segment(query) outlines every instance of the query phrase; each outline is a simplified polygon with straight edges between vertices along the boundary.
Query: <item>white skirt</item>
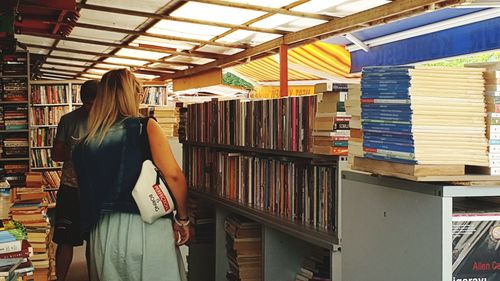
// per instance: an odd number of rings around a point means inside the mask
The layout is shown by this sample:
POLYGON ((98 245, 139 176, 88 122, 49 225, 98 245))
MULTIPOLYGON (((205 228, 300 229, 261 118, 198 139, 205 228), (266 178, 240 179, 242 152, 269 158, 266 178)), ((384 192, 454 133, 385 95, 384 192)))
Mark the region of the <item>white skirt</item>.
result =
POLYGON ((90 235, 90 275, 90 281, 145 281, 150 280, 173 281, 186 281, 186 276, 179 249, 175 244, 171 219, 161 218, 151 224, 144 223, 139 214, 117 213, 103 214, 90 235))

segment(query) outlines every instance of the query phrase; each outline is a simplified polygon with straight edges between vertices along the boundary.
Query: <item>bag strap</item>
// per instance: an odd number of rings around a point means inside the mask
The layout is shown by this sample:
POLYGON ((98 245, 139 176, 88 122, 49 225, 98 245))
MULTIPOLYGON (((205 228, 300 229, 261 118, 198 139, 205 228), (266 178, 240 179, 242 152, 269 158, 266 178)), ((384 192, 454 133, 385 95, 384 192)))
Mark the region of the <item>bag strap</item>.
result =
POLYGON ((147 129, 148 122, 150 118, 157 120, 153 117, 143 117, 145 118, 140 118, 141 128, 140 135, 141 133, 141 149, 143 157, 143 161, 148 160, 149 160, 153 161, 150 147, 149 143, 149 139, 147 129))

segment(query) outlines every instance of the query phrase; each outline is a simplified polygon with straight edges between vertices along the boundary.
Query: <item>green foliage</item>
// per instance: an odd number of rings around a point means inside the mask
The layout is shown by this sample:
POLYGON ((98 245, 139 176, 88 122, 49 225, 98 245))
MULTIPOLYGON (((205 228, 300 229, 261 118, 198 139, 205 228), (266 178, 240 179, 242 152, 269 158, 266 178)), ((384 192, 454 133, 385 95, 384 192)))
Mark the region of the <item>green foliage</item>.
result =
POLYGON ((242 87, 246 89, 250 89, 250 90, 254 88, 254 86, 245 80, 229 72, 225 72, 223 76, 223 80, 224 84, 233 86, 237 86, 242 87))
POLYGON ((497 52, 491 52, 474 55, 466 56, 454 59, 445 60, 426 64, 424 65, 431 66, 435 66, 456 67, 461 67, 465 65, 465 64, 478 63, 491 62, 496 61, 500 61, 500 51, 495 51, 497 52))

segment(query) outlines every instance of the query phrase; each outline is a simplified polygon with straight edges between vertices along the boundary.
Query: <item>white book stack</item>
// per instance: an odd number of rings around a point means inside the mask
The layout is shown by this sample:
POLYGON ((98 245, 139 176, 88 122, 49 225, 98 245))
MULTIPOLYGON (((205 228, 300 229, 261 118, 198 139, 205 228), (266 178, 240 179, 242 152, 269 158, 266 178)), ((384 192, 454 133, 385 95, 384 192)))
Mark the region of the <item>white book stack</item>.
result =
POLYGON ((488 151, 489 157, 489 167, 481 170, 484 172, 491 175, 500 175, 500 62, 492 62, 490 63, 485 63, 466 65, 469 67, 477 67, 485 69, 484 75, 485 83, 485 97, 487 112, 486 122, 487 130, 487 136, 489 143, 488 151))
POLYGON ((350 167, 353 163, 355 157, 363 157, 363 142, 362 135, 361 112, 361 84, 349 84, 348 89, 348 95, 345 104, 346 113, 351 115, 350 128, 350 135, 348 143, 348 163, 350 167))

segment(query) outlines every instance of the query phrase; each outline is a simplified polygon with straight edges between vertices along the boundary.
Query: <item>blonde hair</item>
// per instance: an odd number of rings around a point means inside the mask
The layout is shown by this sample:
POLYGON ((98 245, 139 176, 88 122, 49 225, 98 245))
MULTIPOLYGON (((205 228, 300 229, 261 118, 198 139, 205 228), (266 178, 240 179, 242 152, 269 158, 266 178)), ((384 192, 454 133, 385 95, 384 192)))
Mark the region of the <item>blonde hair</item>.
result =
POLYGON ((101 144, 105 136, 113 124, 119 119, 129 117, 136 117, 140 116, 139 112, 140 96, 142 89, 141 84, 133 74, 133 73, 126 69, 118 69, 109 71, 103 75, 97 90, 97 95, 89 115, 88 126, 88 134, 85 139, 86 144, 93 139, 98 138, 101 144))

